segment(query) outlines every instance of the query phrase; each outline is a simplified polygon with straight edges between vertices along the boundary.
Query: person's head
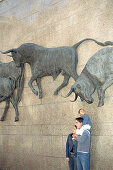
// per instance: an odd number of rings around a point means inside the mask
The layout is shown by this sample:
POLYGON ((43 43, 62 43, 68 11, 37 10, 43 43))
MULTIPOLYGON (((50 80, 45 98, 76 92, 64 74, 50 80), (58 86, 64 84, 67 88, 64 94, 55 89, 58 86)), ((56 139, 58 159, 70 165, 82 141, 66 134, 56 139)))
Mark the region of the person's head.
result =
POLYGON ((77 129, 81 129, 83 121, 83 118, 79 117, 75 119, 75 124, 77 127, 77 129))
POLYGON ((77 126, 75 125, 73 129, 73 134, 77 134, 76 133, 77 126))
POLYGON ((81 108, 81 110, 80 108, 78 112, 82 117, 85 113, 85 110, 81 108))

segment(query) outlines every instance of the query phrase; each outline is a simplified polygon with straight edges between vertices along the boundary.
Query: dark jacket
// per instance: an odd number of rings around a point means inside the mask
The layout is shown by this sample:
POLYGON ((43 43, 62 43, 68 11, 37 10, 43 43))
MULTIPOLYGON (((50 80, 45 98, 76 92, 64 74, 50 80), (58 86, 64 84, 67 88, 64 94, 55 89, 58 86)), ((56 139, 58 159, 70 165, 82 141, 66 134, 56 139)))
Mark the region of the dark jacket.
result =
POLYGON ((73 142, 72 138, 72 134, 69 134, 67 139, 66 146, 66 157, 70 157, 70 152, 72 149, 73 146, 73 151, 75 156, 77 156, 77 141, 75 139, 73 142))

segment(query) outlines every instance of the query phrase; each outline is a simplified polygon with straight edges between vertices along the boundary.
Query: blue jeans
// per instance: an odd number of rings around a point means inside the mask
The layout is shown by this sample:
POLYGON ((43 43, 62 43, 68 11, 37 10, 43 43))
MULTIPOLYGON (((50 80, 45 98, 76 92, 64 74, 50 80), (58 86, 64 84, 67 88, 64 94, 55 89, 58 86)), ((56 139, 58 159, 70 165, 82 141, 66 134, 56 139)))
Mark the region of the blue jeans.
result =
POLYGON ((89 166, 90 162, 90 154, 88 153, 84 153, 78 152, 77 155, 77 170, 89 170, 90 168, 89 169, 90 164, 89 166))
POLYGON ((69 169, 72 170, 77 170, 77 165, 76 156, 75 158, 74 154, 70 154, 68 165, 69 165, 69 169))

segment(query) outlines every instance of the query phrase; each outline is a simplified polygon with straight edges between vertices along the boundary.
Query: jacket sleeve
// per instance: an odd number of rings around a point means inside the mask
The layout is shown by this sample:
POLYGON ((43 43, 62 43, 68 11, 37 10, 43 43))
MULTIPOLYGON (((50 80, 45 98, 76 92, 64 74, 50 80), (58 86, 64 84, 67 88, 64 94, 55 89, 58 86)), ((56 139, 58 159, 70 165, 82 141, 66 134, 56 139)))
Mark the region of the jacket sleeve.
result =
POLYGON ((88 124, 91 126, 91 121, 88 115, 83 115, 85 116, 81 116, 84 120, 82 126, 88 124))
POLYGON ((69 134, 67 139, 66 146, 66 157, 69 157, 69 134))
POLYGON ((86 124, 87 124, 88 120, 88 116, 83 116, 83 120, 84 118, 82 125, 82 126, 86 124))

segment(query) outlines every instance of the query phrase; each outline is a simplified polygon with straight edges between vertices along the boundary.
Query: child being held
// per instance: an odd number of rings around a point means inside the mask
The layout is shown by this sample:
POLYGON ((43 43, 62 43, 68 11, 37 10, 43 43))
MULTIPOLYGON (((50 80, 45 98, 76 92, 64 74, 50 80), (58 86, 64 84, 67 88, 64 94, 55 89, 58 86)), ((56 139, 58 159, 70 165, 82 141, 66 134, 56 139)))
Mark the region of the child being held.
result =
POLYGON ((82 128, 81 129, 77 129, 76 134, 78 135, 82 135, 83 131, 86 130, 90 130, 91 128, 91 121, 88 115, 86 114, 84 109, 79 109, 78 113, 81 115, 79 116, 83 118, 82 128))

